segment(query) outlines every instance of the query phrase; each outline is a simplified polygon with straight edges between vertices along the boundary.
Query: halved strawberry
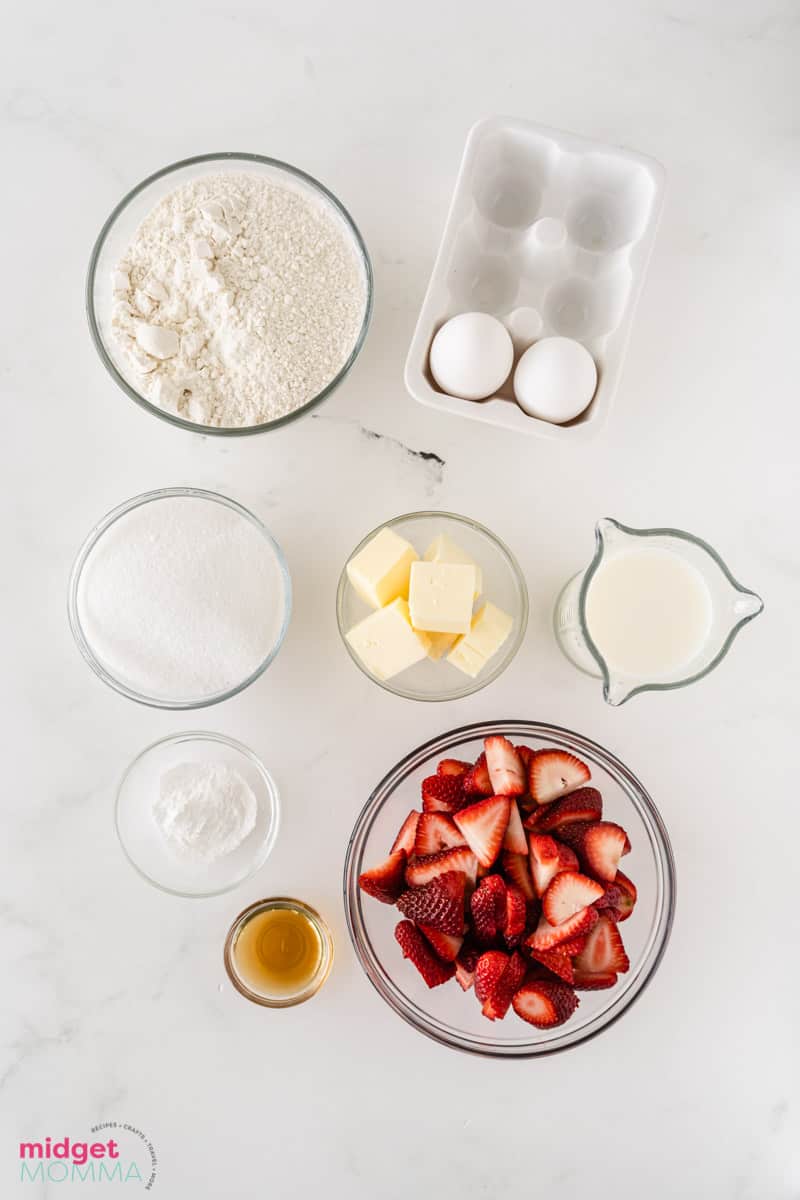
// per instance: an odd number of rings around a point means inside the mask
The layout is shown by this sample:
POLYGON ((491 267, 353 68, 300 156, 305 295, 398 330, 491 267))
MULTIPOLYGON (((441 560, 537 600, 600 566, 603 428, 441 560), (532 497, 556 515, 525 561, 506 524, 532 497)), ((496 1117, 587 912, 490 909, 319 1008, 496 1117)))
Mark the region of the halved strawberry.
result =
POLYGON ((452 813, 464 805, 464 797, 461 777, 456 776, 432 775, 423 779, 421 787, 423 812, 439 812, 452 813))
POLYGON ((588 934, 583 934, 573 937, 566 941, 559 944, 558 949, 572 958, 576 957, 584 948, 588 940, 588 934))
POLYGON ((475 855, 465 846, 442 851, 416 859, 407 865, 405 873, 405 881, 411 887, 417 887, 425 884, 444 873, 455 870, 463 872, 468 882, 474 887, 478 863, 475 855))
POLYGON ((563 946, 556 946, 549 950, 530 950, 531 956, 538 962, 566 982, 572 985, 574 977, 574 973, 572 959, 563 946))
POLYGON ((587 876, 574 871, 562 871, 555 876, 544 895, 542 902, 543 914, 551 925, 560 925, 580 911, 603 896, 604 892, 603 886, 587 876))
POLYGON ((437 766, 437 775, 444 776, 459 777, 464 775, 471 768, 471 764, 462 760, 452 759, 442 759, 437 766))
POLYGON ((403 890, 406 859, 406 851, 401 849, 390 854, 388 858, 381 864, 360 874, 359 879, 359 885, 361 889, 383 903, 394 904, 403 890))
POLYGON ((503 849, 518 854, 528 854, 528 846, 526 834, 522 822, 516 800, 510 797, 509 819, 503 841, 503 849))
POLYGON ((506 737, 494 735, 485 739, 484 746, 488 771, 493 791, 497 795, 515 796, 524 794, 527 790, 527 779, 522 763, 512 743, 506 737))
POLYGON ((529 766, 534 753, 533 749, 525 745, 514 746, 517 754, 521 761, 526 774, 526 779, 528 778, 529 766))
POLYGON ((493 790, 487 766, 485 753, 481 753, 475 763, 463 777, 463 788, 465 796, 492 796, 493 790))
POLYGON ((602 896, 594 902, 594 906, 602 913, 607 916, 613 921, 618 922, 622 916, 622 892, 616 883, 606 885, 602 896))
POLYGON ((502 951, 490 950, 480 956, 474 970, 474 987, 476 997, 480 1003, 484 1003, 502 976, 510 957, 502 951))
POLYGON ((511 956, 502 974, 483 1003, 482 1014, 492 1021, 504 1018, 511 1004, 513 997, 526 975, 527 965, 521 954, 514 952, 511 956))
POLYGON ((556 800, 540 820, 536 827, 537 832, 543 833, 553 831, 564 825, 578 821, 600 821, 602 814, 602 798, 599 791, 592 787, 582 787, 568 795, 556 800))
POLYGON ((573 986, 579 990, 600 990, 612 987, 616 984, 618 977, 614 971, 607 972, 589 973, 574 969, 574 975, 573 986))
POLYGON ((410 959, 430 989, 446 982, 455 975, 454 964, 441 961, 431 949, 424 937, 410 920, 402 920, 395 928, 394 935, 400 946, 404 957, 410 959))
POLYGON ((552 810, 556 802, 555 801, 535 807, 524 817, 523 825, 526 830, 533 832, 541 832, 540 828, 547 816, 552 810))
POLYGON ((485 877, 470 898, 470 909, 474 936, 481 945, 488 945, 493 941, 504 926, 506 915, 506 885, 500 875, 494 874, 485 877))
POLYGON ((557 926, 551 925, 543 914, 535 930, 526 941, 526 945, 532 950, 549 950, 555 946, 571 940, 580 935, 589 932, 598 921, 599 915, 593 906, 588 906, 557 926))
POLYGON ((494 796, 480 801, 462 809, 454 815, 454 821, 480 863, 487 867, 493 864, 501 850, 504 836, 508 825, 511 802, 509 796, 494 796))
POLYGON ((587 782, 592 776, 586 764, 567 751, 556 749, 544 749, 535 752, 529 766, 529 788, 531 796, 539 804, 546 803, 572 792, 587 782))
POLYGON ((391 848, 391 852, 393 853, 401 849, 405 851, 409 856, 413 853, 417 826, 420 813, 416 810, 412 810, 408 815, 400 829, 391 848))
POLYGON ((637 897, 637 890, 635 884, 618 868, 614 883, 620 891, 620 900, 619 909, 620 913, 619 920, 624 921, 630 916, 636 903, 637 897))
POLYGON ((519 887, 512 883, 507 883, 505 899, 505 917, 501 927, 506 944, 510 949, 518 944, 525 930, 527 914, 527 906, 525 896, 519 887))
POLYGON ((585 947, 575 959, 575 969, 583 974, 626 973, 631 965, 616 923, 602 913, 596 924, 589 934, 585 947))
POLYGON ((573 1014, 579 1002, 572 988, 564 983, 544 980, 527 982, 515 993, 512 1002, 515 1012, 524 1020, 538 1028, 551 1028, 562 1024, 573 1014))
POLYGON ((538 897, 542 897, 553 879, 561 869, 561 851, 558 843, 550 835, 528 834, 530 872, 535 892, 538 897))
POLYGON ((455 962, 464 940, 463 935, 458 936, 441 932, 428 925, 420 923, 418 926, 440 959, 447 962, 455 962))
POLYGON ((614 882, 620 857, 629 852, 631 847, 625 830, 616 823, 603 821, 590 824, 579 832, 575 848, 585 870, 597 879, 607 882, 614 882))
POLYGON ((465 840, 449 816, 440 812, 422 812, 417 825, 414 846, 414 852, 417 857, 433 854, 441 850, 466 845, 465 840))
POLYGON ((456 980, 465 992, 473 985, 476 964, 481 956, 481 951, 472 944, 465 941, 460 950, 456 960, 456 980))
POLYGON ((521 890, 527 902, 531 902, 535 897, 535 893, 529 867, 527 852, 525 855, 504 851, 501 857, 501 867, 507 879, 521 890))
POLYGON ((397 907, 404 916, 418 923, 427 925, 440 932, 460 936, 464 931, 464 920, 465 876, 461 871, 449 871, 440 875, 427 884, 410 888, 401 893, 397 900, 397 907))

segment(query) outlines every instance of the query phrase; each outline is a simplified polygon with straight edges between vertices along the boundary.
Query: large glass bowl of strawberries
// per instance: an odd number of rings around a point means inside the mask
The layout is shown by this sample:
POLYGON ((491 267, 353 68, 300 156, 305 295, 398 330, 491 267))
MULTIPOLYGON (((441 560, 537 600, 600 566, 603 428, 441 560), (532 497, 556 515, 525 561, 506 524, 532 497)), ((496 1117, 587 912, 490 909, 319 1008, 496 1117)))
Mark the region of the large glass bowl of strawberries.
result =
POLYGON ((417 1030, 447 1046, 494 1057, 530 1057, 574 1047, 612 1025, 643 991, 662 959, 671 929, 675 899, 675 871, 668 834, 653 801, 635 775, 611 753, 585 737, 557 726, 525 721, 499 721, 463 726, 423 745, 402 759, 376 787, 356 822, 345 861, 345 910, 351 938, 367 977, 390 1006, 417 1030))

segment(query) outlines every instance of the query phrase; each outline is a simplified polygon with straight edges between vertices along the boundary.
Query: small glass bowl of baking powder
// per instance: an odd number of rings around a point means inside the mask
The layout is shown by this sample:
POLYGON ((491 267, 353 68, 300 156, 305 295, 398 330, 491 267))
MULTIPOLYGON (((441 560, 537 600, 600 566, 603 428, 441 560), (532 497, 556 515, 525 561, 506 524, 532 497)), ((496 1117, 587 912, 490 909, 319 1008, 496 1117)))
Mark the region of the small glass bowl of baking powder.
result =
POLYGON ((274 846, 279 829, 280 811, 278 788, 260 759, 242 743, 218 733, 189 731, 167 737, 143 749, 126 769, 118 787, 115 805, 115 825, 121 848, 133 868, 152 885, 165 892, 186 898, 206 898, 230 891, 254 875, 266 861, 274 846), (163 825, 159 825, 153 806, 161 794, 165 776, 185 766, 218 766, 234 772, 254 805, 246 835, 230 851, 213 858, 208 852, 208 823, 196 816, 194 830, 204 838, 203 853, 176 855, 174 845, 165 839, 163 825))
MULTIPOLYGON (((278 428, 310 412, 328 397, 348 375, 364 344, 373 308, 373 272, 366 245, 352 217, 337 197, 315 178, 287 163, 261 155, 230 151, 195 156, 172 164, 147 177, 123 197, 103 225, 91 253, 86 286, 86 307, 91 336, 104 366, 119 387, 143 409, 175 426, 197 433, 224 436, 246 436, 278 428), (161 202, 181 188, 209 178, 238 174, 266 181, 298 197, 323 216, 341 240, 342 247, 352 258, 358 279, 358 314, 343 351, 340 345, 315 394, 306 398, 298 397, 297 405, 275 417, 254 423, 225 424, 216 417, 207 424, 169 402, 162 405, 144 382, 146 376, 134 370, 112 327, 112 313, 121 296, 115 294, 119 266, 141 226, 161 202)), ((295 335, 279 323, 279 336, 272 333, 275 322, 268 321, 264 344, 271 338, 285 350, 287 341, 301 345, 309 340, 307 328, 295 335)), ((332 279, 332 302, 338 312, 342 305, 342 281, 332 279)), ((318 247, 312 243, 301 260, 306 266, 318 256, 318 247)), ((133 316, 136 326, 151 320, 134 309, 133 316)), ((241 350, 234 348, 227 356, 230 361, 241 360, 241 350)), ((289 231, 280 242, 290 244, 297 231, 289 231)), ((289 276, 294 274, 294 263, 283 263, 289 276)), ((276 363, 276 374, 283 377, 285 364, 276 363)), ((322 349, 326 363, 331 352, 329 344, 322 349)), ((271 272, 266 262, 259 268, 265 275, 271 272)), ((200 255, 212 252, 205 244, 200 255)), ((291 305, 291 295, 281 297, 291 305)), ((158 326, 156 299, 154 322, 158 326)), ((150 300, 145 295, 144 305, 150 307, 150 300)))

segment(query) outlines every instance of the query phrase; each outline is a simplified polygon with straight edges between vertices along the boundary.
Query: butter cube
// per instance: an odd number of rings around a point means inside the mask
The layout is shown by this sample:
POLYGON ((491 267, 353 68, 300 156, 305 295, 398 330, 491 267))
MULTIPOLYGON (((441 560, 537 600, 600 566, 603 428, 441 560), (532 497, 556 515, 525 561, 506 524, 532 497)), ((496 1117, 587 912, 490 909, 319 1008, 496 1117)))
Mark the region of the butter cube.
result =
POLYGON ((393 602, 371 614, 351 629, 346 636, 348 642, 369 672, 381 680, 386 680, 425 658, 429 648, 429 640, 426 634, 416 631, 410 625, 408 602, 399 596, 393 602))
POLYGON ((487 602, 474 616, 471 629, 468 633, 458 639, 454 647, 447 656, 447 660, 466 674, 474 678, 483 670, 489 660, 501 647, 509 635, 513 627, 513 618, 491 603, 487 602))
POLYGON ((419 558, 412 545, 386 526, 378 532, 347 564, 347 574, 351 584, 360 597, 373 608, 379 609, 400 597, 407 600, 409 595, 409 576, 411 564, 419 558))
POLYGON ((482 590, 482 574, 481 570, 470 556, 454 541, 448 535, 443 533, 437 536, 428 548, 423 556, 425 561, 473 565, 476 571, 476 580, 475 599, 479 596, 482 590))
POLYGON ((428 636, 430 644, 428 650, 428 657, 433 661, 438 661, 453 647, 459 636, 458 634, 444 633, 429 633, 428 636))
POLYGON ((431 632, 461 634, 470 632, 475 586, 475 567, 464 564, 452 564, 417 561, 411 567, 409 602, 411 621, 415 629, 431 632))

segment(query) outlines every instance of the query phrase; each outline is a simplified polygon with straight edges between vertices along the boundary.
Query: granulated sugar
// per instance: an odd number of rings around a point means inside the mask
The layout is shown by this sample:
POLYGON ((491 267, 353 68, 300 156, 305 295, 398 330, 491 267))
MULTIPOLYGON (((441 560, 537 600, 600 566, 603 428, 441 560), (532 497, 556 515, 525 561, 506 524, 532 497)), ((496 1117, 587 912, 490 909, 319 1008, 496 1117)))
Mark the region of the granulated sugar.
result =
POLYGON ((204 700, 238 686, 257 670, 276 644, 287 607, 279 557, 259 529, 242 514, 217 502, 200 497, 168 496, 140 504, 109 526, 90 553, 83 568, 77 597, 79 621, 94 656, 111 675, 135 692, 151 699, 181 701, 204 700))
POLYGON ((164 197, 143 221, 113 275, 112 330, 132 382, 151 402, 191 422, 220 427, 252 426, 287 415, 315 397, 338 374, 352 352, 363 323, 367 299, 365 270, 352 235, 331 206, 299 189, 252 171, 199 177, 164 197))

